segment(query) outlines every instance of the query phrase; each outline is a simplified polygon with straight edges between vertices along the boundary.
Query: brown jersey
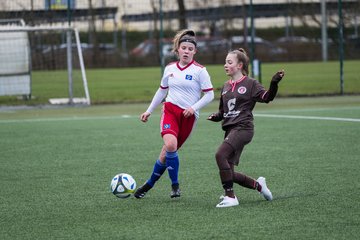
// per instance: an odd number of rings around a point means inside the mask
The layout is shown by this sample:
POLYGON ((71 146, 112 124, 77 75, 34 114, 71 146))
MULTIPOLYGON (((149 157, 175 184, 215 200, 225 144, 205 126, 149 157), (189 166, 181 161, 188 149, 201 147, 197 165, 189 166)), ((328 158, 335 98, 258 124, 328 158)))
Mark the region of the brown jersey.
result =
POLYGON ((239 127, 245 129, 254 129, 253 121, 253 117, 252 110, 254 109, 256 102, 269 102, 268 95, 268 91, 256 80, 245 76, 239 80, 235 82, 227 81, 223 86, 221 92, 221 96, 219 108, 219 115, 223 119, 222 126, 223 130, 228 130, 235 127, 239 127))

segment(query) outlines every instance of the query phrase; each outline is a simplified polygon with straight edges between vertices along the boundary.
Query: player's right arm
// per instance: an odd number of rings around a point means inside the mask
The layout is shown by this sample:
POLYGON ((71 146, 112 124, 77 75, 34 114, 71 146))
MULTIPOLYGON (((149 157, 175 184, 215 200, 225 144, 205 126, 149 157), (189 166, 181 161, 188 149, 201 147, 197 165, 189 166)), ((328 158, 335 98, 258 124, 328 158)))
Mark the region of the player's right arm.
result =
POLYGON ((169 76, 172 74, 168 73, 168 67, 166 67, 164 71, 163 77, 162 77, 159 89, 158 89, 153 98, 148 108, 144 113, 140 115, 140 120, 143 122, 147 122, 148 119, 155 108, 163 101, 167 94, 168 90, 168 82, 169 76))
POLYGON ((140 120, 143 122, 147 122, 148 119, 153 111, 163 100, 166 96, 167 94, 168 88, 165 88, 160 86, 160 87, 155 94, 153 98, 151 103, 148 108, 144 113, 140 115, 140 120))
POLYGON ((224 112, 223 108, 222 99, 220 99, 219 110, 217 113, 213 113, 208 116, 207 120, 209 120, 215 122, 219 122, 223 120, 224 112))
POLYGON ((145 112, 140 115, 140 120, 143 122, 147 122, 149 117, 150 117, 151 113, 147 112, 145 112))

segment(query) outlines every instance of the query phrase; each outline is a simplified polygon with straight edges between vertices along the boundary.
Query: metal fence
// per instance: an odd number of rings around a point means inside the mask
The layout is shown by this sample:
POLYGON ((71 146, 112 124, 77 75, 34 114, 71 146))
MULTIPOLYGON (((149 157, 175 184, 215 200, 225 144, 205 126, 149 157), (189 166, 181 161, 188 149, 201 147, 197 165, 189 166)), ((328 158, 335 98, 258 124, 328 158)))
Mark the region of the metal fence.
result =
MULTIPOLYGON (((1 0, 0 5, 0 25, 9 24, 9 20, 23 19, 28 26, 66 26, 70 25, 80 30, 82 43, 86 46, 85 63, 87 67, 110 67, 156 65, 173 60, 175 56, 171 52, 171 38, 177 30, 184 28, 191 28, 197 32, 199 44, 197 59, 205 64, 214 64, 223 63, 227 51, 234 48, 243 47, 251 53, 253 57, 263 62, 286 61, 323 61, 339 59, 342 53, 345 59, 360 59, 360 40, 358 32, 358 26, 360 19, 360 0, 323 0, 315 1, 293 0, 264 0, 260 1, 242 0, 182 0, 136 0, 9 0, 1 0)), ((57 35, 52 42, 50 36, 34 36, 30 44, 32 49, 42 49, 46 47, 55 47, 62 44, 57 35)))

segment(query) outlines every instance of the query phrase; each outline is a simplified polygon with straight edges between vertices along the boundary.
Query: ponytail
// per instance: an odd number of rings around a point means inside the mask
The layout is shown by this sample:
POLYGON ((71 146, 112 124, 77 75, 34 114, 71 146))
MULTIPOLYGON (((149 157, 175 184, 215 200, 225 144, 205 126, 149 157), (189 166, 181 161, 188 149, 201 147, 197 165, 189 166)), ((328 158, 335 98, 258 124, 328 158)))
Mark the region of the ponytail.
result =
POLYGON ((246 52, 243 48, 239 48, 237 49, 229 52, 235 54, 237 56, 238 62, 243 64, 242 73, 244 75, 248 76, 249 72, 249 57, 248 57, 246 52))

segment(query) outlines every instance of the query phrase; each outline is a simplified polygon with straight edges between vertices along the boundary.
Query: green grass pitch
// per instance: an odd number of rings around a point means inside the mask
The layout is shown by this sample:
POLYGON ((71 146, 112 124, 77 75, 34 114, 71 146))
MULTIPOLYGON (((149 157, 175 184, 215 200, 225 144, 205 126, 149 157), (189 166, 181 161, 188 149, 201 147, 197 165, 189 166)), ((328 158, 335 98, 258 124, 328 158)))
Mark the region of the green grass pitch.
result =
POLYGON ((19 109, 15 108, 1 108, 0 115, 0 194, 0 239, 226 239, 358 239, 360 232, 359 177, 360 161, 360 96, 346 96, 341 97, 295 98, 279 98, 269 105, 258 104, 255 110, 255 138, 245 149, 240 164, 236 169, 256 178, 264 175, 275 199, 271 202, 265 201, 257 192, 236 186, 235 191, 240 201, 240 206, 224 209, 215 208, 222 191, 214 155, 223 135, 219 124, 206 121, 206 116, 217 109, 217 100, 204 109, 194 133, 179 152, 180 160, 180 180, 182 195, 180 199, 170 199, 170 181, 166 173, 144 199, 118 199, 110 193, 110 180, 116 173, 125 172, 133 175, 139 186, 149 177, 162 143, 159 133, 159 107, 147 124, 139 122, 138 117, 146 108, 147 104, 100 105, 88 107, 19 109))
MULTIPOLYGON (((159 67, 146 67, 144 68, 93 69, 86 70, 90 96, 92 104, 119 103, 149 102, 153 96, 160 84, 161 72, 159 67)), ((285 77, 280 86, 279 94, 282 96, 303 96, 326 95, 339 95, 341 90, 340 85, 339 62, 335 61, 328 62, 309 62, 263 63, 261 69, 261 79, 264 86, 268 87, 272 76, 277 71, 281 69, 285 69, 285 77)), ((32 74, 32 99, 25 102, 15 96, 0 96, 0 105, 30 105, 47 104, 50 98, 68 98, 68 83, 66 71, 34 71, 32 74)), ((360 94, 360 77, 359 72, 360 60, 344 61, 343 90, 345 94, 360 94)), ((219 91, 226 80, 228 79, 225 74, 223 65, 210 65, 206 67, 211 77, 215 92, 217 98, 220 94, 219 91)), ((84 97, 85 95, 80 76, 80 72, 74 70, 73 75, 74 82, 73 97, 84 97)), ((259 79, 260 77, 254 76, 259 79)))

